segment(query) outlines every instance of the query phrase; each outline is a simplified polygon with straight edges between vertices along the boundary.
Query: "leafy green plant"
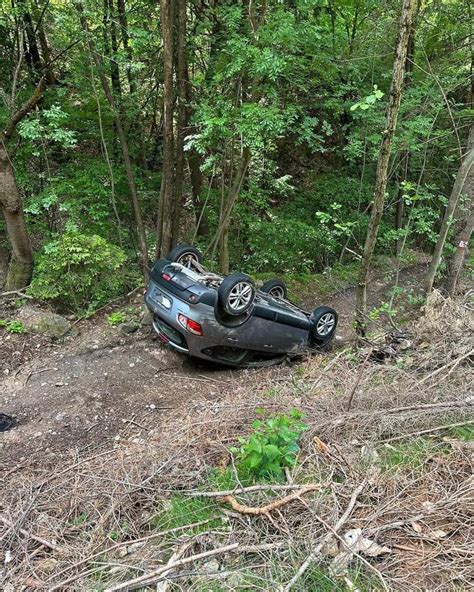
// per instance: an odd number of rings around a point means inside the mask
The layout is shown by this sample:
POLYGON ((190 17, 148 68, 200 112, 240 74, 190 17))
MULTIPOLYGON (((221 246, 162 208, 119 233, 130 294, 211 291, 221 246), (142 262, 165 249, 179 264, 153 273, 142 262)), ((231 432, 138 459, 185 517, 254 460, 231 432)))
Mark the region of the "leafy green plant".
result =
POLYGON ((38 255, 33 281, 29 289, 30 294, 40 299, 53 301, 65 309, 74 312, 90 312, 125 291, 136 278, 130 277, 123 268, 126 258, 125 253, 119 248, 97 235, 87 235, 74 232, 63 234, 62 238, 48 243, 38 255))
POLYGON ((111 326, 116 326, 124 322, 125 322, 126 318, 125 313, 122 311, 115 311, 108 315, 107 318, 107 323, 111 326))
POLYGON ((363 111, 368 109, 383 97, 384 93, 379 89, 377 85, 373 85, 373 93, 365 97, 360 101, 352 105, 350 109, 352 111, 359 109, 363 110, 363 111))
POLYGON ((2 327, 6 329, 9 333, 16 334, 22 334, 26 332, 26 330, 22 322, 18 320, 9 321, 9 322, 4 319, 0 319, 0 327, 2 327))
POLYGON ((303 413, 293 409, 288 415, 283 414, 266 420, 257 420, 251 425, 255 432, 246 437, 239 438, 240 447, 231 447, 231 451, 237 458, 237 467, 243 478, 251 480, 268 479, 281 479, 284 474, 284 469, 295 465, 299 447, 298 443, 302 434, 307 428, 303 420, 303 413))

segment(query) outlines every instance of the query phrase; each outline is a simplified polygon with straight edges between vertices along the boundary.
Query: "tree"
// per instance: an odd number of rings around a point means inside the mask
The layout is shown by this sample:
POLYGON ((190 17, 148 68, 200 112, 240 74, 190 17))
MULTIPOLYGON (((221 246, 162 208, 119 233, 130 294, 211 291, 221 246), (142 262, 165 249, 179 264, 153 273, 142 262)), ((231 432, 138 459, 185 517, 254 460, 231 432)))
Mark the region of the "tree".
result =
POLYGON ((88 49, 97 69, 103 90, 112 111, 116 128, 122 151, 123 162, 125 169, 133 207, 140 250, 142 268, 144 277, 148 278, 148 250, 145 229, 143 222, 138 196, 135 178, 131 161, 127 137, 123 125, 119 107, 116 102, 104 70, 104 66, 91 35, 81 2, 76 2, 75 4, 83 32, 86 36, 88 49))
POLYGON ((399 23, 398 41, 396 45, 389 99, 386 114, 386 121, 377 164, 372 208, 370 220, 358 274, 356 297, 356 329, 359 335, 365 335, 366 322, 365 318, 367 306, 367 286, 368 276, 384 206, 390 156, 393 139, 395 133, 400 106, 409 38, 416 9, 417 0, 404 0, 399 23))
POLYGON ((173 61, 174 55, 173 44, 173 2, 169 0, 160 0, 161 27, 163 44, 163 67, 164 71, 163 96, 164 109, 163 124, 164 131, 163 148, 163 162, 159 209, 157 228, 156 257, 167 255, 172 245, 172 224, 174 189, 175 176, 174 171, 174 98, 173 75, 173 61))
POLYGON ((5 289, 10 290, 21 289, 29 284, 32 276, 34 260, 33 253, 24 215, 22 199, 16 183, 13 167, 7 151, 6 144, 13 134, 16 127, 38 103, 42 97, 47 81, 42 77, 36 86, 34 92, 16 112, 12 114, 0 136, 0 208, 6 224, 7 233, 12 250, 5 282, 5 289))
POLYGON ((459 168, 444 214, 440 230, 426 278, 425 290, 428 295, 431 291, 441 260, 449 230, 456 216, 456 210, 459 217, 457 230, 455 234, 454 245, 456 252, 449 265, 447 287, 450 292, 454 293, 458 277, 464 261, 466 251, 473 229, 473 210, 474 176, 473 172, 474 168, 474 125, 471 125, 466 153, 459 168), (467 204, 460 204, 464 191, 467 199, 467 204), (466 216, 460 216, 464 210, 466 216))
POLYGON ((25 222, 22 201, 15 179, 12 165, 3 141, 0 140, 0 208, 6 223, 8 236, 10 240, 12 251, 5 283, 5 290, 15 290, 20 289, 28 285, 31 279, 33 268, 33 253, 29 236, 25 222))
POLYGON ((172 229, 172 244, 174 245, 178 239, 180 228, 181 216, 183 205, 184 167, 185 163, 184 146, 188 118, 187 99, 188 73, 186 39, 186 0, 178 0, 176 17, 177 23, 176 73, 177 83, 177 107, 176 138, 176 154, 174 178, 173 214, 172 229))

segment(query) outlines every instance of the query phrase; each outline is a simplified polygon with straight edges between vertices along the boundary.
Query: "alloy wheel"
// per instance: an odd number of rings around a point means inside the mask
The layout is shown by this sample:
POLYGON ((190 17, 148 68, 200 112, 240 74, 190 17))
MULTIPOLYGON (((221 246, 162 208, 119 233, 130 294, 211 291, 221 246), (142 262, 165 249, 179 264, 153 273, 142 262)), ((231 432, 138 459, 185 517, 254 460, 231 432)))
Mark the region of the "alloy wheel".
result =
POLYGON ((316 327, 316 331, 318 335, 324 337, 331 333, 334 327, 335 323, 335 316, 331 313, 326 313, 321 317, 317 323, 316 327))

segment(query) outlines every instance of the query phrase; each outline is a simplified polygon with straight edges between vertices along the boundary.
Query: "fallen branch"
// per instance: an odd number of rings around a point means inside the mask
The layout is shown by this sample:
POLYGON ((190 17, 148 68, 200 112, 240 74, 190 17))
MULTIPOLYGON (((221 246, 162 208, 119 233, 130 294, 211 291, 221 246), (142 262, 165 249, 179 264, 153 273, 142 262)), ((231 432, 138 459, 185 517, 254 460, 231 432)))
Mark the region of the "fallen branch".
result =
MULTIPOLYGON (((18 532, 25 536, 38 542, 52 550, 56 551, 60 548, 56 544, 51 542, 30 532, 22 528, 17 528, 18 532)), ((0 516, 0 521, 7 526, 15 530, 15 525, 10 521, 4 517, 0 516)))
MULTIPOLYGON (((191 497, 198 497, 217 498, 226 496, 230 496, 238 494, 272 490, 277 491, 281 491, 296 490, 302 487, 300 484, 287 484, 283 485, 267 484, 263 484, 261 485, 257 485, 246 487, 240 487, 229 490, 208 492, 190 491, 185 494, 191 497)), ((321 487, 321 485, 315 485, 315 487, 321 487)), ((180 493, 184 493, 181 490, 180 493)))
POLYGON ((105 592, 116 592, 120 590, 128 589, 146 584, 149 585, 157 581, 163 573, 192 562, 233 551, 239 547, 239 543, 235 543, 222 547, 220 547, 176 561, 171 565, 168 564, 141 576, 116 585, 106 589, 105 592))
POLYGON ((282 592, 288 592, 307 570, 317 557, 326 543, 332 538, 333 534, 338 532, 349 518, 354 508, 360 494, 366 485, 366 481, 364 481, 353 491, 348 505, 344 513, 340 518, 331 531, 327 533, 313 550, 300 567, 296 573, 286 585, 280 588, 282 592))
POLYGON ((296 500, 300 500, 301 496, 314 491, 321 489, 323 485, 315 484, 311 484, 303 487, 294 493, 288 495, 264 506, 258 507, 254 507, 241 504, 231 495, 227 495, 217 500, 221 503, 227 503, 236 511, 242 514, 258 516, 261 515, 267 515, 272 511, 278 509, 291 502, 296 500))
POLYGON ((414 432, 408 433, 382 440, 377 442, 377 444, 387 443, 400 440, 405 438, 409 438, 415 436, 423 435, 456 427, 461 427, 467 425, 473 424, 474 420, 465 421, 456 423, 448 424, 414 432))
POLYGON ((353 386, 350 393, 346 407, 346 411, 349 412, 351 408, 352 402, 356 391, 360 383, 362 377, 365 370, 370 357, 373 354, 371 349, 363 361, 353 386))
MULTIPOLYGON (((60 572, 54 575, 55 578, 71 570, 79 567, 91 561, 97 557, 106 555, 108 553, 124 546, 130 546, 156 538, 193 528, 199 527, 208 523, 213 519, 208 519, 202 521, 154 533, 140 538, 117 543, 105 549, 99 551, 64 569, 60 572)), ((53 592, 54 590, 61 589, 83 576, 85 572, 81 572, 47 589, 49 592, 53 592)))
POLYGON ((30 300, 34 299, 33 297, 19 290, 11 290, 13 291, 9 291, 0 293, 0 297, 4 297, 19 296, 23 298, 30 299, 30 300))
POLYGON ((169 586, 169 582, 165 579, 168 577, 177 561, 181 559, 189 548, 191 548, 195 543, 194 539, 186 542, 179 547, 172 555, 166 564, 170 569, 164 572, 161 577, 165 580, 158 583, 156 587, 156 592, 167 592, 169 586))
POLYGON ((452 366, 456 367, 460 362, 469 357, 474 355, 474 348, 466 354, 453 360, 441 367, 437 369, 422 379, 419 384, 423 384, 424 383, 435 376, 441 372, 445 369, 449 368, 452 366))

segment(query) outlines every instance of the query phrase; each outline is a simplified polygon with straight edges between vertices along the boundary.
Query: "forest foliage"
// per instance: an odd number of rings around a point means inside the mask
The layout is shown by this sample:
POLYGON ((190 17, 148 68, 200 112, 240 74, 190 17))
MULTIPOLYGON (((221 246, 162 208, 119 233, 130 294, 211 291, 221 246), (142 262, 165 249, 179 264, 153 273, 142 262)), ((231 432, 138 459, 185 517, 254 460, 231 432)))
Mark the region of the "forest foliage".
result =
MULTIPOLYGON (((402 3, 397 0, 270 0, 234 2, 230 0, 187 0, 171 1, 127 0, 4 0, 0 1, 0 122, 7 159, 11 164, 36 262, 30 292, 72 311, 89 310, 134 287, 140 280, 140 264, 166 253, 168 246, 182 240, 197 243, 221 272, 242 268, 251 273, 311 273, 341 263, 360 260, 369 222, 377 161, 383 135, 402 3)), ((432 252, 467 143, 473 119, 473 20, 470 0, 419 1, 409 39, 400 112, 389 163, 387 191, 376 251, 396 254, 402 246, 432 252)), ((16 257, 5 188, 0 198, 5 221, 0 218, 0 263, 5 267, 11 254, 16 257)), ((459 219, 468 217, 474 184, 471 179, 468 191, 462 194, 455 212, 459 219)), ((457 249, 453 243, 456 229, 451 216, 443 262, 457 249)))

